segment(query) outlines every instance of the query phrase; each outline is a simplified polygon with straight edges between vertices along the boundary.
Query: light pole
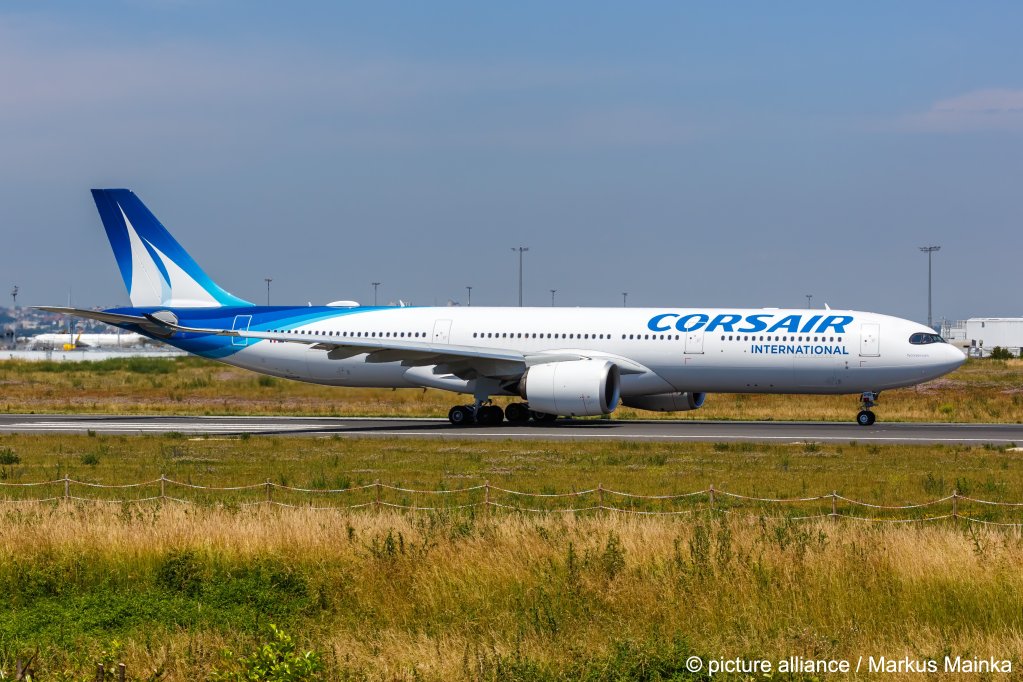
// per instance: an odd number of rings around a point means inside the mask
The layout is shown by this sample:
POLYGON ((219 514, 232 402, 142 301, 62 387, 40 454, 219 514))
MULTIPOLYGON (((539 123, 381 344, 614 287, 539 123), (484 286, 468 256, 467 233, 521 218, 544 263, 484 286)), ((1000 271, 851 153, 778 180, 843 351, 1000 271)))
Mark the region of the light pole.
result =
POLYGON ((812 294, 808 294, 806 295, 807 301, 807 308, 811 310, 812 306, 811 303, 813 296, 812 294))
POLYGON ((628 292, 622 292, 623 300, 623 307, 627 307, 627 300, 628 292))
POLYGON ((270 286, 273 278, 267 277, 265 279, 264 277, 267 287, 267 305, 269 308, 270 304, 270 286))
POLYGON ((919 247, 920 251, 927 253, 928 257, 928 327, 933 330, 932 315, 932 254, 937 251, 939 251, 941 247, 937 245, 919 247))
POLYGON ((18 318, 16 300, 19 290, 19 286, 14 285, 11 292, 13 307, 12 313, 14 318, 13 327, 12 348, 17 349, 17 326, 18 318))
POLYGON ((527 247, 520 246, 518 247, 512 247, 511 251, 518 251, 519 259, 519 271, 518 294, 518 303, 519 307, 523 307, 523 253, 530 249, 527 247))
POLYGON ((466 286, 467 292, 468 292, 467 297, 467 306, 471 307, 471 291, 473 287, 471 286, 466 286))
POLYGON ((382 282, 371 282, 371 283, 374 288, 374 307, 376 307, 378 298, 377 296, 378 288, 381 283, 382 282))
POLYGON ((555 289, 550 289, 551 297, 551 306, 554 307, 555 303, 555 294, 557 290, 555 289))

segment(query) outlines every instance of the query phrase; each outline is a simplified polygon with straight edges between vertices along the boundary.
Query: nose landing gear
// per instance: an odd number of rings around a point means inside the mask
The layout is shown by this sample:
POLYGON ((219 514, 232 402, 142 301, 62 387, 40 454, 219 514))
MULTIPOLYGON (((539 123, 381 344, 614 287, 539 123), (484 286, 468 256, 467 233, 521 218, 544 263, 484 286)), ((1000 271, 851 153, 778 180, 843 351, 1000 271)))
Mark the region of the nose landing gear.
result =
POLYGON ((875 406, 879 397, 879 393, 875 392, 863 392, 860 397, 861 410, 858 414, 856 420, 860 426, 869 426, 874 424, 876 420, 876 415, 870 408, 875 406))

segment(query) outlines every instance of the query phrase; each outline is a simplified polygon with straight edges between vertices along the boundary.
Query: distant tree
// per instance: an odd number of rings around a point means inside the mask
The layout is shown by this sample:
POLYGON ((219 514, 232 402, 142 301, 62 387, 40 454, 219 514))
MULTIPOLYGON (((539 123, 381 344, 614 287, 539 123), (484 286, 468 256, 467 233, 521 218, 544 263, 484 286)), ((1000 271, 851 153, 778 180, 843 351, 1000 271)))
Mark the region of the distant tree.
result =
POLYGON ((999 346, 995 346, 992 350, 989 357, 992 359, 1001 360, 1013 359, 1015 357, 1011 351, 1007 348, 1003 348, 999 346))

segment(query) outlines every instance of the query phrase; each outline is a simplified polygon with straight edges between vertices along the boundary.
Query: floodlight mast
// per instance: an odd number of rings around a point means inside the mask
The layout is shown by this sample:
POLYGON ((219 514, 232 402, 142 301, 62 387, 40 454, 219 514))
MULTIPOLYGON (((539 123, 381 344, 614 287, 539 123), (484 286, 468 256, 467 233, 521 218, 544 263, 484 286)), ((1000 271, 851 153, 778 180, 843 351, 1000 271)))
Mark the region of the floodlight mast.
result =
POLYGON ((933 253, 940 250, 941 246, 937 245, 919 247, 920 251, 927 253, 928 259, 928 309, 927 324, 929 328, 933 329, 932 304, 932 257, 933 253))

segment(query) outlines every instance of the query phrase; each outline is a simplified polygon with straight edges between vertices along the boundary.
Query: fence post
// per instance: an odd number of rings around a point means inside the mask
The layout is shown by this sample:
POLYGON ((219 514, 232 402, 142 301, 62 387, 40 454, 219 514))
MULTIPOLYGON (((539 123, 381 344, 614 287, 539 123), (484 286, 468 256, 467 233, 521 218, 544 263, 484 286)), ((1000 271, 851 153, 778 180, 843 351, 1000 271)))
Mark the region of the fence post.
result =
POLYGON ((381 483, 379 479, 376 479, 375 484, 375 508, 379 509, 381 502, 381 483))
POLYGON ((16 658, 16 666, 15 671, 17 680, 22 680, 24 672, 22 666, 22 662, 20 658, 16 658))
POLYGON ((97 664, 96 677, 96 682, 103 682, 105 674, 104 667, 102 663, 97 664))
POLYGON ((490 501, 490 489, 489 480, 486 480, 484 484, 484 489, 485 493, 484 500, 484 514, 489 513, 490 501))
POLYGON ((120 663, 118 667, 118 678, 119 682, 125 682, 126 678, 126 667, 124 663, 120 663))
POLYGON ((598 508, 602 510, 604 509, 604 494, 602 483, 598 483, 597 491, 598 495, 598 508))
POLYGON ((69 478, 66 474, 63 480, 64 480, 64 499, 65 501, 69 500, 70 496, 69 489, 70 482, 69 478))
POLYGON ((272 484, 270 479, 266 479, 265 485, 266 487, 266 502, 269 506, 272 502, 272 484))
POLYGON ((837 491, 833 491, 831 495, 831 516, 833 520, 837 518, 837 491))
POLYGON ((958 519, 958 493, 957 489, 954 489, 952 495, 952 515, 953 519, 958 519))
POLYGON ((712 511, 715 505, 715 488, 713 484, 710 484, 708 492, 709 494, 709 505, 712 511))
POLYGON ((161 502, 165 501, 165 486, 166 478, 165 474, 161 474, 160 481, 160 498, 161 502))

